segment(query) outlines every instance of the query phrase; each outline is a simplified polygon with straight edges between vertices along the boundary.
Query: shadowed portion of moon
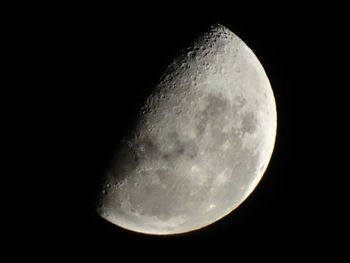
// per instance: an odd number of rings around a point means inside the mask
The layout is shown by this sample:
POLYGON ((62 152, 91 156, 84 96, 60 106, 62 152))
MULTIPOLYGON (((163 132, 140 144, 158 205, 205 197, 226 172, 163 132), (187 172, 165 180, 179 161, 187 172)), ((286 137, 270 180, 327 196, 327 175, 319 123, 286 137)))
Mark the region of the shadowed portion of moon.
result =
POLYGON ((191 231, 211 224, 234 210, 253 190, 261 178, 267 166, 273 150, 276 130, 276 113, 274 97, 267 76, 255 55, 239 38, 226 28, 217 24, 201 37, 169 66, 158 86, 142 107, 135 129, 122 143, 116 154, 116 160, 106 177, 101 196, 98 211, 102 217, 115 224, 134 231, 153 234, 171 234, 191 231))

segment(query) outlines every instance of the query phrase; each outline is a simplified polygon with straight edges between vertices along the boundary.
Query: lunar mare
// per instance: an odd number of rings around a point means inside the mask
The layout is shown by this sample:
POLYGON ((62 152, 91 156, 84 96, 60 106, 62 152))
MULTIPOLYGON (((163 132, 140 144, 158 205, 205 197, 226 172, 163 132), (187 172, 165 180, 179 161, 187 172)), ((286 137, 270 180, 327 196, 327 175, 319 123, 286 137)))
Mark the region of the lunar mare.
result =
POLYGON ((232 211, 243 202, 254 189, 260 180, 270 160, 274 146, 276 130, 276 112, 274 96, 268 79, 260 62, 244 42, 228 29, 220 25, 214 25, 208 32, 201 36, 168 67, 160 82, 142 108, 134 131, 122 143, 116 154, 116 160, 107 174, 98 209, 99 214, 107 220, 119 226, 133 231, 152 234, 173 234, 187 232, 204 227, 220 219, 232 211))

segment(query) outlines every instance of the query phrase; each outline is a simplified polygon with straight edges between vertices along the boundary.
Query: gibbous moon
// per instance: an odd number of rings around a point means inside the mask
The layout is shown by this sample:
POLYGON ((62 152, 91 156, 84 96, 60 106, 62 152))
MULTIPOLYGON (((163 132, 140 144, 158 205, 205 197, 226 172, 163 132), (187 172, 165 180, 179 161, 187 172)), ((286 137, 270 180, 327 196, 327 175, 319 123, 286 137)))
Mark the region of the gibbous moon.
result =
POLYGON ((140 110, 139 117, 133 131, 122 142, 116 153, 116 159, 106 175, 97 211, 105 219, 123 228, 138 232, 162 235, 188 232, 207 226, 228 214, 236 208, 245 200, 258 184, 269 162, 274 146, 276 131, 276 110, 274 97, 269 81, 263 68, 258 59, 242 40, 224 26, 214 25, 208 32, 201 36, 170 65, 152 94, 140 110))

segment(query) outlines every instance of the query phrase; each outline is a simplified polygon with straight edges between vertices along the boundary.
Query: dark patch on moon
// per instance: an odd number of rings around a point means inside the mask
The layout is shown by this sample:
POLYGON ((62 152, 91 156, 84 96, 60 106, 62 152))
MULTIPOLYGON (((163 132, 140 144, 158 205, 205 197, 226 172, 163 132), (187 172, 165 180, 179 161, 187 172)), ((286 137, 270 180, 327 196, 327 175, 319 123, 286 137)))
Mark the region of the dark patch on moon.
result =
POLYGON ((242 119, 242 128, 243 132, 248 132, 246 133, 252 134, 257 128, 258 121, 255 113, 253 112, 249 112, 245 113, 242 119))
POLYGON ((210 94, 212 95, 208 95, 205 99, 205 102, 206 106, 204 110, 198 112, 195 116, 195 120, 198 120, 197 129, 197 137, 201 137, 209 125, 212 125, 221 120, 220 115, 223 115, 226 111, 229 105, 228 99, 224 99, 217 96, 210 94))

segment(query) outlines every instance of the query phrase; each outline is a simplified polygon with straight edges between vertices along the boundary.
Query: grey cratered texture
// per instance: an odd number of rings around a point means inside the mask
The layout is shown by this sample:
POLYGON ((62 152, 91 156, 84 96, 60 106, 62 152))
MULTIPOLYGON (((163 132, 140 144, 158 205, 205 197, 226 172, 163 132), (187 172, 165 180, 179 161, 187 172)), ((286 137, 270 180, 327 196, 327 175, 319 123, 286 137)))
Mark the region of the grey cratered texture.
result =
POLYGON ((186 232, 201 228, 214 222, 231 212, 252 192, 261 178, 269 162, 273 149, 276 130, 276 111, 274 97, 267 77, 259 61, 247 45, 228 29, 217 24, 201 37, 177 59, 170 65, 153 94, 149 97, 141 111, 134 133, 123 142, 116 155, 117 159, 107 176, 98 211, 103 218, 126 229, 151 234, 170 234, 186 232))

